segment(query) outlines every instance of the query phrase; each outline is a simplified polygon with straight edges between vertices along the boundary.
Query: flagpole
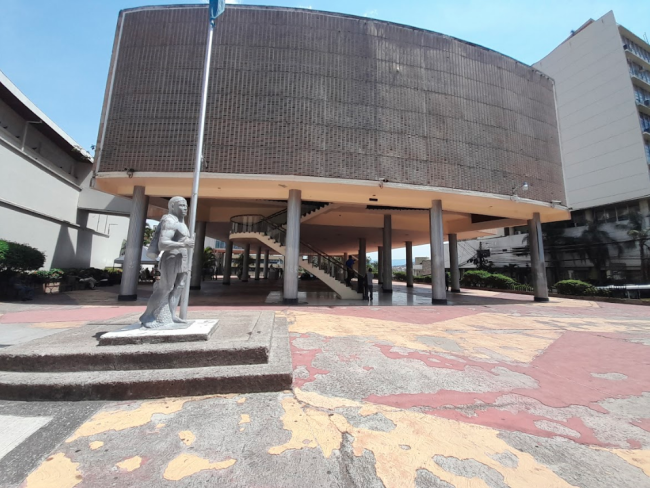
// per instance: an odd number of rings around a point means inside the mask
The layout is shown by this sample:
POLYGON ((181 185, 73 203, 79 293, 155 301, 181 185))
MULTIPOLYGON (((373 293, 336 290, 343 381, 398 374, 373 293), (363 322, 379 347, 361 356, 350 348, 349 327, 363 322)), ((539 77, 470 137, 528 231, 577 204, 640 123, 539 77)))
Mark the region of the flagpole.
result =
MULTIPOLYGON (((195 235, 196 218, 198 198, 199 186, 203 155, 203 144, 207 103, 207 98, 213 35, 215 24, 214 20, 211 19, 208 32, 204 64, 198 134, 191 200, 190 205, 189 223, 188 225, 190 233, 194 239, 195 235)), ((180 306, 180 319, 186 319, 187 317, 193 257, 194 252, 203 252, 203 243, 195 242, 194 249, 188 249, 188 270, 180 306), (197 249, 198 245, 202 249, 197 249)))

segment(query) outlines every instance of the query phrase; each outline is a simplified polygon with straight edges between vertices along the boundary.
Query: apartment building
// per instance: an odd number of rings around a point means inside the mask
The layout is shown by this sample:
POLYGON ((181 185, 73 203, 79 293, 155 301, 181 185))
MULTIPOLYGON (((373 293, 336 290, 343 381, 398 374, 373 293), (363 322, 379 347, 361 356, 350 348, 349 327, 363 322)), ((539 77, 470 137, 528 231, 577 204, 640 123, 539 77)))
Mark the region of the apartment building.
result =
MULTIPOLYGON (((617 23, 613 11, 596 20, 590 19, 576 30, 560 45, 533 66, 554 80, 567 203, 572 210, 571 221, 565 222, 566 231, 555 247, 556 269, 549 273, 549 280, 573 278, 601 281, 639 281, 648 276, 641 274, 640 243, 634 241, 628 232, 635 222, 629 219, 632 214, 638 213, 643 217, 642 228, 650 227, 650 43, 617 23), (592 253, 588 245, 604 248, 606 264, 598 271, 587 255, 592 253)), ((502 231, 498 237, 481 239, 483 247, 494 249, 495 266, 501 267, 513 264, 523 265, 517 251, 525 242, 526 227, 512 227, 502 231)), ((479 240, 465 242, 465 255, 479 248, 479 240)), ((547 245, 547 268, 553 267, 548 251, 547 245)), ((474 267, 468 262, 465 267, 474 267)))

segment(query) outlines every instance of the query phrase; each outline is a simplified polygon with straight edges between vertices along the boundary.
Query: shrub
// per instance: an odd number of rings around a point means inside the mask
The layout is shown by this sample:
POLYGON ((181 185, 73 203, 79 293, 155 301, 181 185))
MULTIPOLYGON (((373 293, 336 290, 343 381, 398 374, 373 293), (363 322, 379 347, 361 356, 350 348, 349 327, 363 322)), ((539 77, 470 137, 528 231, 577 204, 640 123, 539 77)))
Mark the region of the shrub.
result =
POLYGON ((414 278, 414 282, 417 283, 425 283, 430 284, 432 281, 432 279, 430 275, 423 275, 419 276, 415 276, 414 278))
POLYGON ((46 283, 56 281, 60 281, 64 274, 63 270, 55 268, 48 270, 41 270, 31 273, 30 276, 36 283, 46 283))
POLYGON ((406 272, 401 271, 397 271, 393 273, 393 279, 397 281, 406 281, 406 272))
POLYGON ((555 288, 557 289, 558 293, 566 295, 585 296, 593 296, 598 295, 598 290, 592 285, 588 283, 582 281, 576 280, 563 280, 555 284, 555 288))
POLYGON ((0 272, 5 271, 22 272, 34 270, 41 268, 45 261, 45 255, 37 249, 25 244, 21 244, 9 241, 0 240, 0 272))
POLYGON ((489 272, 481 270, 469 270, 464 273, 460 283, 464 286, 485 287, 487 279, 492 275, 489 272))
POLYGON ((496 273, 492 274, 485 279, 485 283, 487 287, 501 289, 511 289, 517 285, 518 285, 517 281, 505 275, 496 273))

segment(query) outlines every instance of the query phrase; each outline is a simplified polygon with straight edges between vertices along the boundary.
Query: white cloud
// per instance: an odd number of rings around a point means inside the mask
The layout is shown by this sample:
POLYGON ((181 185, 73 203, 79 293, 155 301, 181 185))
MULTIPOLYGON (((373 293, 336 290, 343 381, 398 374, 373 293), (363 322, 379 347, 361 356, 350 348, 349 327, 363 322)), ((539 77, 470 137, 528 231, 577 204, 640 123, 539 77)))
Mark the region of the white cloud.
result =
POLYGON ((370 17, 375 18, 377 17, 379 12, 378 11, 377 9, 367 10, 363 15, 365 17, 370 17))
POLYGON ((240 4, 243 2, 240 0, 225 0, 225 3, 228 4, 240 4))
POLYGON ((312 9, 314 8, 311 5, 307 6, 302 5, 298 5, 297 8, 312 9))

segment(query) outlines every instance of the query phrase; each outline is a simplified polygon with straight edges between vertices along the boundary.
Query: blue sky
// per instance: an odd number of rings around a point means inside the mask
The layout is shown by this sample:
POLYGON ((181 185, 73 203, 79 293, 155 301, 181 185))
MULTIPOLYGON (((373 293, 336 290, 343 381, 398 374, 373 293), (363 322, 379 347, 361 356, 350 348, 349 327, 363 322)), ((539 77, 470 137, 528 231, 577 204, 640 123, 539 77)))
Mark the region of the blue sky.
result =
MULTIPOLYGON (((127 0, 0 0, 0 68, 16 86, 56 123, 82 146, 88 149, 95 143, 118 13, 120 9, 146 5, 204 3, 200 1, 127 0)), ((375 18, 414 26, 440 32, 488 47, 531 65, 542 58, 589 18, 597 18, 613 9, 618 22, 640 36, 650 32, 650 0, 402 0, 398 2, 359 0, 295 0, 291 1, 268 1, 266 5, 310 8, 375 18)), ((240 0, 244 4, 261 4, 250 0, 240 0)))

